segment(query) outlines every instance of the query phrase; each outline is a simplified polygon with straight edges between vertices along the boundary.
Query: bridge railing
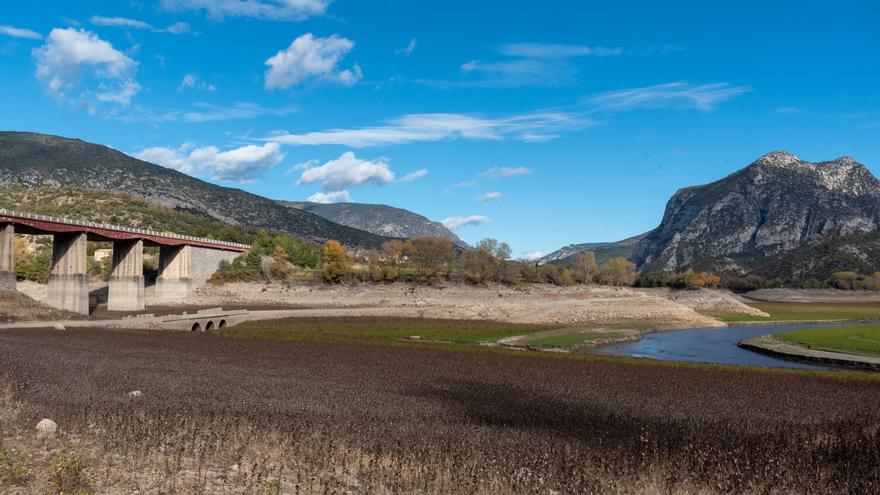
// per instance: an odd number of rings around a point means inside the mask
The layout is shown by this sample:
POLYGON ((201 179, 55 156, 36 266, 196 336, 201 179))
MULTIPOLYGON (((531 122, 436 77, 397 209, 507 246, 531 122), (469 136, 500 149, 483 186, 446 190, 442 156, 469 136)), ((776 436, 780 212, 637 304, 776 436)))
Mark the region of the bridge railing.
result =
POLYGON ((244 244, 218 240, 188 236, 167 232, 160 232, 151 230, 105 224, 61 217, 56 217, 47 215, 35 214, 4 209, 0 209, 0 215, 42 221, 109 230, 174 239, 185 240, 202 243, 244 249, 249 249, 251 246, 244 244))

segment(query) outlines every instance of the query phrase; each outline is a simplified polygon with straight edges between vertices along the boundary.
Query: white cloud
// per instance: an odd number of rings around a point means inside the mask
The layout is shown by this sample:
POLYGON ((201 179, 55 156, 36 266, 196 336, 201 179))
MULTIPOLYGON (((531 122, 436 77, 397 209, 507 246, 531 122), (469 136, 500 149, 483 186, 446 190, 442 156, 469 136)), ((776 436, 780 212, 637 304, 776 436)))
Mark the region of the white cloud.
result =
POLYGON ((36 40, 42 39, 42 35, 39 33, 29 29, 23 28, 19 28, 8 25, 0 25, 0 33, 13 37, 29 39, 36 40))
POLYGON ((304 171, 297 183, 299 185, 303 185, 315 183, 321 183, 324 191, 339 191, 352 187, 362 186, 368 184, 386 184, 392 182, 395 177, 389 167, 386 159, 380 158, 373 160, 362 160, 356 157, 354 153, 349 151, 344 153, 338 158, 327 162, 322 165, 308 168, 304 171))
MULTIPOLYGON (((72 28, 62 29, 56 28, 51 31, 46 42, 40 47, 32 50, 37 66, 37 76, 46 86, 50 94, 59 100, 67 99, 77 88, 84 75, 88 75, 98 82, 98 101, 111 102, 127 106, 133 97, 141 88, 133 77, 137 66, 136 62, 93 33, 86 30, 72 28)), ((80 95, 83 100, 91 99, 90 90, 80 95)))
POLYGON ((261 146, 249 145, 221 152, 216 146, 209 146, 194 148, 188 142, 178 148, 157 147, 147 148, 132 155, 136 158, 177 170, 190 175, 207 175, 217 180, 240 182, 247 182, 254 179, 283 160, 284 154, 278 144, 268 143, 261 146))
POLYGON ((189 89, 191 88, 206 91, 214 91, 217 89, 214 85, 207 83, 201 79, 199 75, 195 73, 190 73, 185 75, 178 86, 178 90, 189 89))
POLYGON ((476 225, 488 223, 492 220, 488 217, 483 215, 472 215, 470 216, 461 216, 451 217, 441 221, 442 224, 447 228, 454 231, 466 226, 476 225))
POLYGON ((414 51, 417 46, 417 42, 416 38, 412 38, 406 47, 395 50, 395 55, 404 55, 409 56, 414 51))
POLYGON ((624 49, 617 47, 594 47, 582 45, 550 44, 540 43, 516 43, 499 46, 499 52, 505 55, 513 57, 534 58, 568 58, 582 56, 596 56, 603 57, 624 54, 624 49))
POLYGON ((248 17, 266 20, 287 21, 299 21, 324 13, 331 0, 162 0, 161 4, 164 8, 172 10, 204 10, 209 17, 220 20, 226 17, 248 17))
POLYGON ((521 167, 494 167, 489 169, 481 174, 483 176, 492 178, 530 175, 532 171, 529 168, 520 166, 521 167))
POLYGON ((429 171, 426 169, 420 169, 413 172, 407 174, 400 179, 399 178, 399 182, 411 182, 422 178, 428 175, 429 171))
POLYGON ((523 253, 520 257, 520 259, 528 261, 535 261, 545 256, 544 252, 535 250, 537 251, 527 251, 523 253))
POLYGON ((184 34, 190 32, 190 24, 183 22, 178 22, 171 25, 166 28, 157 28, 146 22, 134 19, 119 17, 96 16, 91 17, 90 22, 95 25, 102 26, 118 27, 147 30, 158 33, 184 34))
POLYGON ((335 191, 326 193, 318 192, 309 197, 306 201, 316 203, 327 204, 345 202, 351 202, 351 198, 349 192, 345 190, 340 191, 335 191))
POLYGON ((645 108, 653 109, 666 108, 676 108, 695 109, 705 111, 713 110, 717 104, 751 90, 747 86, 734 86, 728 83, 716 83, 697 85, 679 81, 675 82, 646 87, 610 91, 598 94, 587 99, 587 103, 594 105, 599 109, 617 111, 645 108))
POLYGON ((327 38, 315 38, 310 32, 297 38, 285 49, 265 61, 270 68, 265 73, 265 85, 267 89, 285 89, 300 83, 307 79, 312 78, 329 81, 348 86, 353 85, 363 77, 360 67, 356 64, 349 69, 338 70, 339 61, 348 54, 354 46, 354 42, 334 34, 327 38))
POLYGON ((501 192, 488 192, 474 199, 481 202, 495 201, 501 199, 503 195, 501 192))
POLYGON ((460 139, 477 141, 486 140, 501 140, 511 138, 522 140, 533 140, 536 135, 551 136, 557 132, 592 125, 596 122, 569 112, 538 112, 498 118, 488 118, 472 115, 447 113, 427 114, 409 114, 396 118, 381 126, 347 129, 332 129, 302 134, 293 134, 283 133, 270 136, 264 140, 290 145, 319 145, 334 144, 357 148, 410 143, 460 139))

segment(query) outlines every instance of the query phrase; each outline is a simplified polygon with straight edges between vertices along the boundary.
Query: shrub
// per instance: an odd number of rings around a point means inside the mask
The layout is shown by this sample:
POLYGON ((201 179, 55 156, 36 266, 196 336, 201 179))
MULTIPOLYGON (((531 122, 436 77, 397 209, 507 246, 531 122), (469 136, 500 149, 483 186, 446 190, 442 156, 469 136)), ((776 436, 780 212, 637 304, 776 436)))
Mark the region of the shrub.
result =
POLYGON ((637 275, 635 264, 623 257, 617 257, 608 260, 602 263, 599 268, 598 280, 601 284, 608 285, 623 286, 632 285, 636 279, 637 275))
POLYGON ((94 493, 93 483, 88 472, 86 459, 82 456, 66 449, 52 462, 50 475, 53 485, 57 488, 58 493, 67 494, 86 495, 94 493))
POLYGON ((347 256, 345 248, 336 240, 328 240, 322 251, 322 275, 326 281, 335 283, 341 281, 350 272, 350 261, 347 256))
POLYGON ((21 486, 26 484, 30 478, 30 467, 26 461, 0 445, 0 481, 6 485, 15 486, 21 486))

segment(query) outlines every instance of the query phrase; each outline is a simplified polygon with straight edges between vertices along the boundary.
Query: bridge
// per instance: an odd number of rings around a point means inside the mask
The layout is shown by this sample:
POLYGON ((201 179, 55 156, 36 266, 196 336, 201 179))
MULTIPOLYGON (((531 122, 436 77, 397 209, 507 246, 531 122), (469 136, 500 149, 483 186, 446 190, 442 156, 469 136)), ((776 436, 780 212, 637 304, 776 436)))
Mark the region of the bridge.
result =
POLYGON ((145 309, 145 295, 143 269, 143 247, 159 247, 159 276, 156 282, 156 293, 158 301, 175 302, 187 296, 193 285, 194 271, 201 273, 196 279, 205 279, 216 270, 221 260, 230 260, 249 249, 249 245, 162 232, 0 209, 0 289, 15 290, 16 284, 13 246, 14 234, 53 235, 53 250, 47 302, 50 306, 82 314, 89 313, 89 289, 87 275, 87 241, 112 242, 113 250, 108 299, 108 311, 137 311, 145 309))

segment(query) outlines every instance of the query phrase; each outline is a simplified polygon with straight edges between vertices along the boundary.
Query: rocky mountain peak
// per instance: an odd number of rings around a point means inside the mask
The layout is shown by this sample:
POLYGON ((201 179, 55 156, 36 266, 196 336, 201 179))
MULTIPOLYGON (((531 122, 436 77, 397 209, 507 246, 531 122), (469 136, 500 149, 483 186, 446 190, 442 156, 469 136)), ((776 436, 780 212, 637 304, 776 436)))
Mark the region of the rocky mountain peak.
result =
POLYGON ((762 156, 744 169, 716 182, 679 191, 669 202, 661 225, 640 242, 636 254, 636 260, 650 269, 674 271, 691 265, 701 259, 713 259, 759 257, 786 251, 834 237, 880 230, 880 183, 868 169, 850 157, 815 163, 804 161, 785 151, 776 151, 762 156))
POLYGON ((783 150, 778 150, 765 154, 756 160, 755 164, 782 166, 792 165, 801 163, 801 160, 793 154, 783 150))

